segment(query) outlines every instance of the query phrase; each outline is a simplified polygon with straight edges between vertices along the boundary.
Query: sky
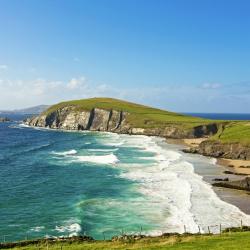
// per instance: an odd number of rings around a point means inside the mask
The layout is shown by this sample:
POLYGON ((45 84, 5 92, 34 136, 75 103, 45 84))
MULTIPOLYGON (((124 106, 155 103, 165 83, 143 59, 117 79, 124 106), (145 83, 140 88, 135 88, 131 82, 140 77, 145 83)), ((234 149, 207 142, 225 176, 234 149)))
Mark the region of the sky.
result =
POLYGON ((0 0, 0 110, 21 108, 43 104, 52 104, 67 100, 101 96, 118 98, 178 112, 203 112, 250 113, 250 0, 244 0, 104 0, 0 0))

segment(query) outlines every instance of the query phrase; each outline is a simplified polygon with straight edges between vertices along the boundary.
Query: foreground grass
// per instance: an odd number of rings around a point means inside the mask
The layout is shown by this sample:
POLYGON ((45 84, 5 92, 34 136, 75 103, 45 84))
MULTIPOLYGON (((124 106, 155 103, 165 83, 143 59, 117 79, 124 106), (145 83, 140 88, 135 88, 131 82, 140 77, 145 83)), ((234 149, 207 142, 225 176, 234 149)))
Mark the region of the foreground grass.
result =
POLYGON ((28 245, 30 246, 11 248, 16 250, 47 249, 56 250, 60 249, 64 250, 97 249, 157 249, 186 250, 211 250, 209 249, 218 250, 222 250, 226 249, 235 250, 245 250, 250 249, 250 232, 241 232, 239 233, 225 233, 221 235, 210 235, 182 236, 160 237, 145 238, 132 242, 117 241, 113 242, 109 241, 80 242, 68 243, 49 243, 48 248, 46 244, 34 245, 28 245))

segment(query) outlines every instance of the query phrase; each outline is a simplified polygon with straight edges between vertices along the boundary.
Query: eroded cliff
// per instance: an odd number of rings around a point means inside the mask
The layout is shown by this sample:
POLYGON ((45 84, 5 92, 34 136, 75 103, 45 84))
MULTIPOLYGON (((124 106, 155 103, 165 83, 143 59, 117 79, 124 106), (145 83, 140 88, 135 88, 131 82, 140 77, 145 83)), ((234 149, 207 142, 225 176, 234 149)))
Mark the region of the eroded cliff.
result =
POLYGON ((214 124, 201 125, 187 128, 182 126, 181 124, 167 123, 163 126, 155 127, 156 126, 150 127, 145 125, 145 127, 136 127, 131 122, 130 113, 126 111, 111 109, 94 108, 90 110, 79 110, 74 106, 67 106, 48 113, 44 113, 38 116, 27 119, 24 123, 30 126, 42 127, 55 129, 72 130, 104 131, 128 134, 158 136, 169 138, 196 138, 209 136, 215 134, 218 130, 218 125, 214 123, 214 124))
POLYGON ((209 140, 203 142, 197 147, 195 147, 184 150, 184 152, 201 154, 205 156, 215 157, 216 158, 237 159, 246 160, 250 160, 250 147, 248 146, 243 145, 239 143, 223 143, 219 141, 209 140))

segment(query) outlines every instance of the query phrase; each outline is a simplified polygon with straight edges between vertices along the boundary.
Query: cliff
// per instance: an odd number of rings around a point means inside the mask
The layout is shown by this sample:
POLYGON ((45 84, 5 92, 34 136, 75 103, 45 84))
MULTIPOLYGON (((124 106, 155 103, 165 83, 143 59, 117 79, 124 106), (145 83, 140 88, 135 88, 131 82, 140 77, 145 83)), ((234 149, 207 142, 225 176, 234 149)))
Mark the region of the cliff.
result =
POLYGON ((188 149, 185 149, 184 152, 189 153, 200 154, 211 157, 218 158, 233 159, 250 160, 250 147, 246 145, 242 145, 241 143, 233 143, 235 142, 229 143, 223 143, 219 141, 208 140, 203 142, 197 147, 192 147, 188 149))
POLYGON ((215 121, 188 116, 124 101, 110 98, 92 98, 90 99, 79 100, 59 103, 50 107, 40 115, 27 119, 25 123, 31 126, 43 127, 55 129, 72 130, 106 131, 111 132, 127 134, 157 136, 176 139, 197 138, 210 138, 203 142, 197 147, 192 147, 184 152, 197 153, 207 156, 234 159, 239 159, 250 160, 250 129, 249 122, 241 122, 215 121))
POLYGON ((35 117, 30 118, 25 121, 26 124, 32 126, 43 127, 55 129, 74 130, 104 131, 129 134, 139 134, 164 137, 169 138, 193 138, 209 136, 215 134, 218 130, 218 124, 212 123, 208 120, 204 120, 197 118, 186 116, 141 105, 109 98, 94 98, 88 99, 61 103, 51 107, 40 115, 35 117))

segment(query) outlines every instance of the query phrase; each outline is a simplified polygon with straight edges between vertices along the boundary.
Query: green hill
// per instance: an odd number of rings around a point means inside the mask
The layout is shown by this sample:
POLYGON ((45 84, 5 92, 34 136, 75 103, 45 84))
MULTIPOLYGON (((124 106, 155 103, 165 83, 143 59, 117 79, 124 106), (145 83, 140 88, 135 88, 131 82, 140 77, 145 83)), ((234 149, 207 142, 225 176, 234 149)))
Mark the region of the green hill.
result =
MULTIPOLYGON (((239 143, 244 146, 250 146, 250 121, 236 121, 212 120, 189 116, 160 109, 154 108, 117 99, 111 98, 90 98, 86 99, 69 101, 59 103, 50 107, 39 116, 36 118, 26 123, 32 126, 44 126, 54 128, 71 129, 61 127, 65 120, 66 114, 61 111, 68 108, 68 114, 73 112, 75 112, 75 118, 82 111, 90 112, 95 109, 110 111, 114 110, 120 112, 125 112, 127 113, 126 117, 123 117, 124 121, 123 126, 118 129, 114 128, 114 121, 113 124, 113 130, 106 129, 107 125, 103 115, 98 115, 99 123, 93 127, 90 127, 90 130, 107 131, 122 133, 133 133, 129 128, 138 128, 143 129, 143 134, 150 135, 155 135, 172 138, 192 138, 212 136, 210 138, 212 142, 216 141, 223 144, 234 143, 239 143)), ((74 129, 84 127, 76 121, 74 129)), ((117 115, 115 118, 117 123, 119 118, 117 115)))
POLYGON ((89 98, 91 99, 86 99, 69 101, 60 103, 52 106, 43 113, 47 115, 57 110, 65 107, 72 106, 81 111, 82 110, 90 111, 94 108, 98 108, 108 110, 115 109, 113 110, 128 112, 129 114, 129 121, 132 126, 137 127, 143 128, 152 127, 162 127, 170 123, 176 124, 184 126, 191 127, 210 123, 215 121, 189 116, 167 111, 138 104, 133 103, 117 99, 111 98, 89 98))

